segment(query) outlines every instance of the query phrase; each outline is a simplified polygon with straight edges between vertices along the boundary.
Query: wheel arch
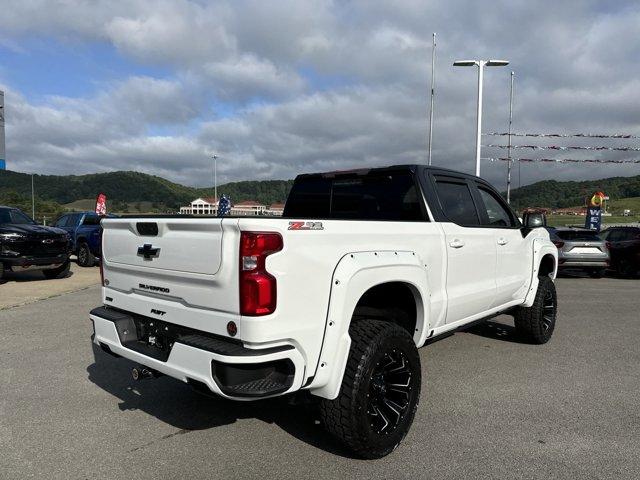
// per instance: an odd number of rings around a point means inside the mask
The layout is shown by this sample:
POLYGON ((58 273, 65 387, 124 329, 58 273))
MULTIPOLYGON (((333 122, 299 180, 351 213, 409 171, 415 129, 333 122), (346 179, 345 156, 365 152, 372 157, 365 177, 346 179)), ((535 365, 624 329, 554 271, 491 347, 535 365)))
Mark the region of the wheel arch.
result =
POLYGON ((556 259, 551 253, 547 253, 542 256, 539 263, 538 272, 538 276, 550 276, 554 279, 556 274, 557 268, 556 263, 556 259))
MULTIPOLYGON (((351 323, 368 318, 381 320, 396 324, 405 329, 412 338, 419 329, 418 313, 424 310, 422 296, 420 292, 412 283, 397 280, 393 281, 385 281, 372 286, 361 295, 355 306, 351 315, 351 323)), ((425 319, 423 314, 421 322, 425 319)))
POLYGON ((429 329, 430 307, 426 269, 416 252, 385 251, 379 252, 360 252, 347 254, 339 262, 334 272, 322 347, 313 381, 308 387, 313 394, 330 399, 334 398, 338 395, 351 343, 349 328, 352 322, 364 318, 388 319, 406 329, 413 338, 416 345, 423 345, 429 329))
POLYGON ((533 243, 533 259, 532 274, 529 291, 528 291, 523 304, 524 307, 530 307, 534 302, 539 283, 539 276, 548 276, 554 281, 557 275, 558 259, 558 252, 557 247, 549 240, 541 237, 535 239, 533 243))

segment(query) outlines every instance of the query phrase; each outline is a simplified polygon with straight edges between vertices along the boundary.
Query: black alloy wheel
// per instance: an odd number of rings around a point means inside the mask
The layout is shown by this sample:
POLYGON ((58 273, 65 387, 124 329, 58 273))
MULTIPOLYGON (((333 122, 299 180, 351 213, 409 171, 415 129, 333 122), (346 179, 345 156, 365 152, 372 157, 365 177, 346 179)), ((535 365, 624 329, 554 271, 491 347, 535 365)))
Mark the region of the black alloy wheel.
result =
POLYGON ((541 322, 543 331, 546 332, 555 325, 557 307, 556 303, 556 299, 554 293, 549 289, 545 290, 543 303, 542 310, 542 318, 541 322))
POLYGON ((385 354, 381 360, 376 363, 369 386, 367 413, 369 417, 372 430, 378 434, 388 435, 397 428, 406 414, 410 403, 412 384, 412 373, 407 359, 402 351, 394 349, 385 354))

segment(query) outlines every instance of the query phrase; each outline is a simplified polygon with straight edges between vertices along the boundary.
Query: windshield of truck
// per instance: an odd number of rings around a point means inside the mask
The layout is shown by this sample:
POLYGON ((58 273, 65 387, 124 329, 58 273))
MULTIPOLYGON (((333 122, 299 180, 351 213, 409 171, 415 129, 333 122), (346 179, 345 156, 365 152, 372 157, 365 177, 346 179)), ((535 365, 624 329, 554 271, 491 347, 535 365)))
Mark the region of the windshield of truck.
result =
POLYGON ((408 172, 379 172, 363 175, 347 174, 329 178, 318 176, 303 177, 296 181, 287 200, 284 211, 284 217, 298 218, 407 221, 425 221, 426 217, 423 213, 420 205, 418 191, 412 174, 408 172))
POLYGON ((17 209, 5 208, 0 208, 0 225, 5 224, 34 224, 35 222, 30 218, 17 209))

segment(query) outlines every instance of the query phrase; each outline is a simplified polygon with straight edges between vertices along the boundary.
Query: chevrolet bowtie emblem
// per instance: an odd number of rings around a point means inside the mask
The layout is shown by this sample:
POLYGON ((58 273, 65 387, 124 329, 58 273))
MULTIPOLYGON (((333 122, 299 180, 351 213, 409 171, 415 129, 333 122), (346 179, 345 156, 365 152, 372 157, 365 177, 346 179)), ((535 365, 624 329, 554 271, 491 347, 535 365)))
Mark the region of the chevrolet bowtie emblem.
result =
POLYGON ((159 255, 160 248, 155 247, 151 244, 145 244, 139 247, 138 246, 137 255, 143 256, 145 260, 151 260, 159 255))

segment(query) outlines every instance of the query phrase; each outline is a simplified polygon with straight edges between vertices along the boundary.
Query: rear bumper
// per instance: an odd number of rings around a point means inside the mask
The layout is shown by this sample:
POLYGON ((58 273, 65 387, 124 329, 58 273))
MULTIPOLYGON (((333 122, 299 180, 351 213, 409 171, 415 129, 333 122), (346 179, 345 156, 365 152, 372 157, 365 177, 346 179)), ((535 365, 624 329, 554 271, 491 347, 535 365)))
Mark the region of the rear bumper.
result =
POLYGON ((608 258, 601 258, 559 258, 558 263, 558 269, 569 268, 608 268, 610 263, 608 258))
POLYGON ((249 400, 276 396, 299 390, 302 384, 305 365, 302 355, 293 345, 265 345, 261 348, 246 348, 239 342, 198 332, 183 332, 174 339, 167 355, 154 355, 138 338, 140 329, 134 324, 135 315, 109 308, 101 307, 91 311, 90 316, 94 326, 93 342, 110 352, 187 383, 205 385, 211 392, 226 398, 237 400, 249 400))

